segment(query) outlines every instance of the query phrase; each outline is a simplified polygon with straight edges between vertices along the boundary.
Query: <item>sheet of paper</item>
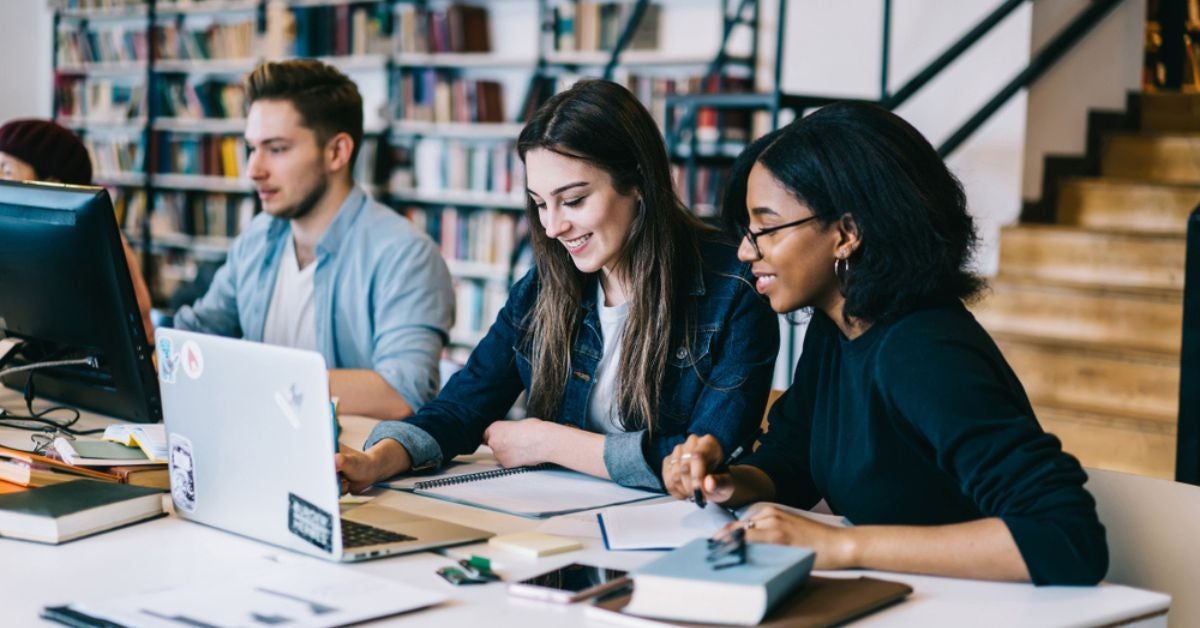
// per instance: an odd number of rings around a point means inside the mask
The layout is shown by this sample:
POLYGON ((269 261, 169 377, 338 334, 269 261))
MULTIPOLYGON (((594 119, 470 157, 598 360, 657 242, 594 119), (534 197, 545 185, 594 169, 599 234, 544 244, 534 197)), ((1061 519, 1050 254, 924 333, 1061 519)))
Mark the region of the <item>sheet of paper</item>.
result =
POLYGON ((103 601, 72 604, 71 609, 124 625, 177 627, 182 625, 233 626, 335 626, 355 623, 434 605, 446 599, 445 595, 353 571, 347 567, 321 564, 311 561, 283 561, 260 569, 230 573, 219 581, 195 583, 184 586, 136 594, 103 601))
POLYGON ((583 512, 557 516, 547 519, 540 523, 535 529, 541 533, 581 538, 602 538, 595 512, 583 512))
POLYGON ((675 549, 695 539, 710 537, 727 523, 734 520, 734 516, 722 507, 711 503, 702 509, 690 501, 673 500, 667 502, 648 505, 634 505, 606 508, 599 514, 603 520, 608 549, 615 550, 675 549))

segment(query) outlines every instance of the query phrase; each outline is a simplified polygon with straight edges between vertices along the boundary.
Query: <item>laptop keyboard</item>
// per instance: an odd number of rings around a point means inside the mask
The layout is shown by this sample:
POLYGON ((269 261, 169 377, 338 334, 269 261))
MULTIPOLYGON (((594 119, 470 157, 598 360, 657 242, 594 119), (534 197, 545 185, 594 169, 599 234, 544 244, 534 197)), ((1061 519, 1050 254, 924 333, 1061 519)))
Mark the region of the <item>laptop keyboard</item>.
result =
POLYGON ((341 529, 344 548, 360 547, 387 543, 418 540, 416 538, 367 525, 349 521, 343 519, 341 529))

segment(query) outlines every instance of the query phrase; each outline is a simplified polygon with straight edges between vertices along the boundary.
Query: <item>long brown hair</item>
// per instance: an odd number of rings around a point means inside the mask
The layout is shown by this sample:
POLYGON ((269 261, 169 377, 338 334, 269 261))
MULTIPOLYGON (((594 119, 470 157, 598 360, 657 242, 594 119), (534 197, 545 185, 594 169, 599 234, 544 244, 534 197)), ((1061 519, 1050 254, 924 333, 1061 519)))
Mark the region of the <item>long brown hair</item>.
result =
MULTIPOLYGON (((632 225, 616 266, 619 280, 632 287, 629 314, 624 331, 614 393, 622 425, 626 430, 655 429, 661 390, 672 347, 688 342, 694 312, 688 311, 687 293, 692 273, 700 267, 699 234, 709 228, 686 209, 673 188, 664 141, 650 113, 629 91, 614 82, 586 79, 550 99, 535 114, 519 135, 517 150, 523 162, 529 150, 544 149, 588 163, 608 173, 617 192, 641 196, 632 225)), ((570 352, 563 347, 573 344, 582 321, 583 288, 587 279, 574 265, 563 245, 545 235, 533 200, 526 201, 539 286, 537 298, 523 325, 529 329, 523 342, 532 360, 529 415, 549 418, 557 412, 570 372, 570 352)))

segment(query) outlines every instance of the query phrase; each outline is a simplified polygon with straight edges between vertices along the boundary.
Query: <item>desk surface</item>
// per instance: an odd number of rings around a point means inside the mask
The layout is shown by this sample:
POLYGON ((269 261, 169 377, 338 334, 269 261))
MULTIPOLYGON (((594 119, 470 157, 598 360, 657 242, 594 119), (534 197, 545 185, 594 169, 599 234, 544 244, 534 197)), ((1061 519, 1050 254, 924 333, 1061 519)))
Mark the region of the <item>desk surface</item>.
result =
MULTIPOLYGON (((320 561, 171 516, 57 546, 0 539, 0 590, 5 624, 36 625, 41 607, 98 599, 212 579, 235 570, 252 568, 283 554, 293 560, 320 561)), ((852 571, 819 573, 826 576, 866 574, 907 583, 915 590, 907 601, 865 618, 855 626, 924 625, 1020 626, 1108 625, 1143 619, 1148 625, 1164 625, 1169 596, 1117 585, 1093 587, 1046 587, 896 574, 852 571)), ((588 624, 582 604, 566 605, 528 601, 508 596, 502 584, 453 588, 434 573, 436 569, 472 553, 491 557, 506 580, 521 579, 569 562, 583 562, 624 569, 635 568, 660 554, 653 552, 609 552, 597 538, 582 538, 584 550, 534 561, 490 549, 486 543, 449 548, 444 555, 429 552, 388 558, 339 567, 447 593, 452 599, 438 607, 381 621, 390 625, 427 626, 508 626, 534 628, 588 624)), ((385 489, 376 493, 380 502, 498 533, 529 530, 540 522, 385 489)), ((368 419, 344 419, 343 442, 362 442, 371 424, 368 419)), ((28 433, 0 428, 0 443, 28 448, 28 433)), ((19 397, 6 390, 0 392, 0 407, 16 409, 19 397)), ((100 426, 107 420, 87 415, 81 423, 100 426)))

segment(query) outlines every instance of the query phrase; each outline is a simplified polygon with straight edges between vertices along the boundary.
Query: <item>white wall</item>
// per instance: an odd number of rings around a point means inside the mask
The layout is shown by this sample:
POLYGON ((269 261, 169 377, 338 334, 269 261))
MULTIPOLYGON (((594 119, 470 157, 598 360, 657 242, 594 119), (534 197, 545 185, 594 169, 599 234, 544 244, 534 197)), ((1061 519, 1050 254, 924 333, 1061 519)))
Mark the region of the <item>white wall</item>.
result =
MULTIPOLYGON (((1028 121, 1025 137, 1025 166, 1022 189, 1024 199, 1035 200, 1041 197, 1044 156, 1048 154, 1083 154, 1085 150, 1087 110, 1092 109, 1124 110, 1126 93, 1140 90, 1141 66, 1147 0, 1126 0, 1112 10, 1077 47, 1068 53, 1033 86, 1028 97, 1028 121)), ((1088 0, 1056 0, 1034 3, 1031 46, 1038 50, 1088 4, 1088 0)))
MULTIPOLYGON (((834 4, 817 0, 792 0, 788 6, 782 84, 784 91, 878 99, 881 55, 882 3, 878 0, 843 0, 834 4)), ((1031 11, 1029 5, 1022 6, 896 112, 918 128, 936 147, 1029 62, 1031 11)), ((995 272, 998 226, 1014 222, 1019 213, 1025 124, 1025 96, 1019 93, 950 157, 950 169, 963 181, 972 213, 977 219, 981 240, 976 266, 987 275, 995 272)), ((895 91, 993 9, 996 1, 894 0, 892 13, 889 91, 895 91)), ((769 54, 773 54, 773 25, 760 48, 769 54)), ((767 14, 773 19, 775 1, 771 0, 767 14)))
POLYGON ((0 122, 19 117, 50 117, 52 101, 51 47, 52 16, 44 0, 1 0, 0 5, 0 122))

